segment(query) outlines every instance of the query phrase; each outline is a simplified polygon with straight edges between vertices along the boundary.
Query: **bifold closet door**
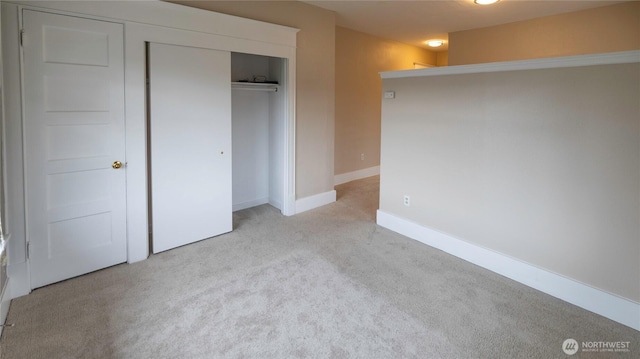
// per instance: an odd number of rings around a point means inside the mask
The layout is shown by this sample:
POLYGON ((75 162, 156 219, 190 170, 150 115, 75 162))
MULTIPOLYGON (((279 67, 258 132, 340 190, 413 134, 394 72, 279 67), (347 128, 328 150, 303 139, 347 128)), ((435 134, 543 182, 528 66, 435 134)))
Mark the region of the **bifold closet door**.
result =
POLYGON ((150 152, 150 169, 152 232, 152 245, 154 253, 163 251, 228 232, 232 230, 231 104, 230 71, 230 52, 152 43, 149 50, 150 152))

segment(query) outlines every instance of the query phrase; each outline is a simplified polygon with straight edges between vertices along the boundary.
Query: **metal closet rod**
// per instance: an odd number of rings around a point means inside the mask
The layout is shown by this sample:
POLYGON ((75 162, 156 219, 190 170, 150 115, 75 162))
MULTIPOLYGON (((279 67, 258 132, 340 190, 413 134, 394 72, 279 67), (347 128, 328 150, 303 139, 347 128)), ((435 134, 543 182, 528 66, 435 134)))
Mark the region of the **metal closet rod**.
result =
POLYGON ((254 91, 258 91, 277 92, 278 90, 278 85, 274 83, 262 83, 240 82, 232 82, 232 88, 235 89, 254 91))

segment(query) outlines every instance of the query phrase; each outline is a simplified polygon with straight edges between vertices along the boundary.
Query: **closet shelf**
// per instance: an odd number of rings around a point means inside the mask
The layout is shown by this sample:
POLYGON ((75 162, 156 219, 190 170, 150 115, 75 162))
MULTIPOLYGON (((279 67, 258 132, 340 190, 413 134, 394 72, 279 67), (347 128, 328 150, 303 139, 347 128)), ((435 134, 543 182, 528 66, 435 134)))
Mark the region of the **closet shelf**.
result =
POLYGON ((243 82, 231 82, 232 89, 244 90, 255 91, 260 91, 277 92, 279 88, 279 84, 269 83, 243 82))

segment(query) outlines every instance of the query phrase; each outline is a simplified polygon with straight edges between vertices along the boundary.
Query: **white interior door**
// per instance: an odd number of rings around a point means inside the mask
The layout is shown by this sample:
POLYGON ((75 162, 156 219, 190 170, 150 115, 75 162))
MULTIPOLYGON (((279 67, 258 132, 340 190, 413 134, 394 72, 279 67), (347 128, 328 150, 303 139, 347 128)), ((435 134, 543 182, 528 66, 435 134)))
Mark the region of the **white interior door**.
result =
POLYGON ((231 97, 230 52, 152 43, 149 50, 150 98, 151 205, 153 234, 153 253, 159 252, 228 232, 232 230, 231 133, 231 97))
POLYGON ((24 54, 25 112, 24 119, 25 147, 27 232, 28 236, 32 289, 126 261, 126 212, 124 154, 124 107, 123 26, 116 23, 24 10, 23 15, 25 36, 23 48, 24 54), (122 161, 122 169, 111 168, 114 161, 122 161))

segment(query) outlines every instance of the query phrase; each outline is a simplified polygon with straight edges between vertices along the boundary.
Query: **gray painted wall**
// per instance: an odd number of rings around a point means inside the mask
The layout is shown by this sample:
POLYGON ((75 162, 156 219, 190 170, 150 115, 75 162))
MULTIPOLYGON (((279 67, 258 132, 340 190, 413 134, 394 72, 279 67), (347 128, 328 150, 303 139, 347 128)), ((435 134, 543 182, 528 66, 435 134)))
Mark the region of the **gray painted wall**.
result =
POLYGON ((421 77, 383 80, 383 90, 394 90, 397 98, 382 100, 382 125, 380 210, 397 216, 631 300, 640 301, 640 64, 632 64, 421 77), (411 196, 410 208, 403 205, 403 195, 411 196))

